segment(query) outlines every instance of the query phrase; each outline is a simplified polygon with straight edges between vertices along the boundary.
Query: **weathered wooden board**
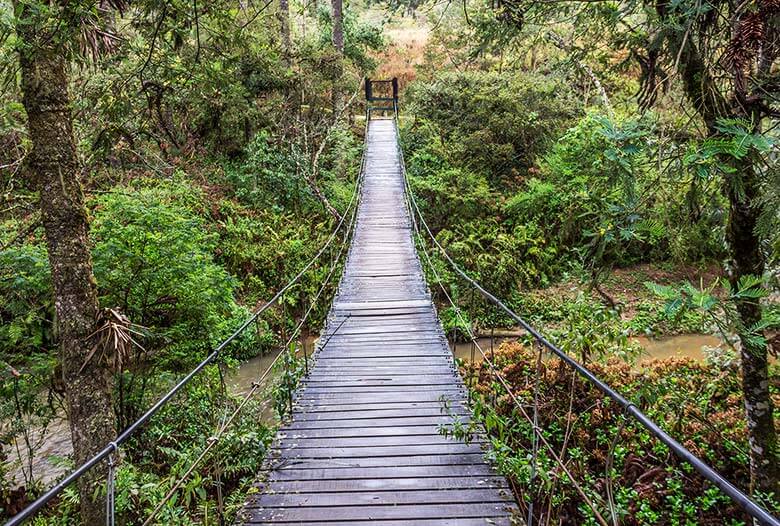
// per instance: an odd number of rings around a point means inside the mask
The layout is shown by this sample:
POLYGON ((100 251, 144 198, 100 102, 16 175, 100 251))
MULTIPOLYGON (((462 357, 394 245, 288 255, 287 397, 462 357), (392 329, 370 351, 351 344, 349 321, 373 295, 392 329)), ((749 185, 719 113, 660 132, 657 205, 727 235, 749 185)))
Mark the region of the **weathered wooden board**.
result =
POLYGON ((365 177, 354 236, 337 295, 320 342, 328 342, 315 354, 313 367, 297 393, 292 420, 281 429, 265 462, 268 468, 239 518, 246 524, 372 525, 463 526, 509 525, 516 508, 507 484, 484 459, 486 443, 480 435, 468 444, 445 437, 439 428, 470 419, 465 403, 467 393, 457 372, 428 291, 411 237, 393 120, 371 120, 367 140, 365 177))

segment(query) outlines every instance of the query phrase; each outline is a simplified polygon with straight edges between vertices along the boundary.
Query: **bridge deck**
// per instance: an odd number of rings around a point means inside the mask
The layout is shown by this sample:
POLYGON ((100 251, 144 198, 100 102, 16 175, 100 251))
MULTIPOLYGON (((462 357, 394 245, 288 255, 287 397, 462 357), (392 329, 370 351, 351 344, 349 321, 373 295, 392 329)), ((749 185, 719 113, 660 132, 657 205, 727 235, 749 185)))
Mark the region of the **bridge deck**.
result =
POLYGON ((469 445, 443 437, 436 428, 452 419, 443 412, 442 397, 451 401, 452 411, 466 420, 465 393, 429 295, 411 237, 393 120, 374 120, 369 123, 365 178, 354 237, 338 293, 321 340, 328 343, 317 352, 315 365, 297 395, 292 421, 280 430, 258 493, 251 495, 241 515, 245 524, 303 524, 442 525, 465 526, 509 523, 514 504, 506 482, 484 460, 481 440, 469 445))

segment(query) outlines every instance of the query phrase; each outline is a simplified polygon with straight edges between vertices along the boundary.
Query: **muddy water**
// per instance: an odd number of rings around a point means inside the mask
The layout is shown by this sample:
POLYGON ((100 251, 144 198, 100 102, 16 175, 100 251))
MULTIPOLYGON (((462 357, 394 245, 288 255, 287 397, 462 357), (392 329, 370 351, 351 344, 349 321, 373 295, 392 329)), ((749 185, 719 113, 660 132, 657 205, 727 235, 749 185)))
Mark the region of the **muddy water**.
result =
MULTIPOLYGON (((251 359, 239 365, 237 369, 230 374, 227 379, 228 388, 235 394, 240 396, 248 393, 256 381, 272 366, 274 361, 280 353, 282 349, 276 349, 271 352, 251 359)), ((279 421, 273 407, 273 402, 267 389, 272 385, 272 381, 279 373, 271 370, 264 381, 260 391, 254 395, 255 399, 261 401, 262 410, 260 418, 265 425, 273 425, 279 421)), ((298 342, 298 356, 311 356, 317 341, 317 336, 309 336, 302 341, 298 342)))
MULTIPOLYGON (((715 348, 722 345, 722 340, 715 336, 703 334, 687 334, 657 338, 651 338, 643 336, 633 338, 645 350, 639 358, 639 363, 644 363, 656 359, 663 359, 671 357, 687 357, 699 360, 704 360, 703 347, 715 348)), ((467 361, 472 360, 472 343, 455 343, 454 348, 454 357, 467 361)), ((491 351, 491 337, 477 338, 478 343, 487 354, 491 351)), ((511 341, 513 338, 497 337, 492 341, 495 348, 503 341, 511 341)), ((473 354, 475 361, 481 361, 481 355, 478 349, 474 349, 473 354)), ((453 347, 452 342, 449 347, 453 347)))
MULTIPOLYGON (((460 342, 454 344, 454 357, 465 361, 469 361, 473 359, 478 362, 482 360, 482 355, 479 349, 469 342, 460 342)), ((491 349, 496 350, 499 345, 505 341, 513 341, 513 338, 503 337, 497 337, 493 339, 491 348, 491 337, 481 337, 476 340, 483 352, 489 356, 491 355, 491 349)), ((453 349, 453 345, 450 341, 450 348, 453 349)))
MULTIPOLYGON (((281 349, 276 349, 268 353, 251 359, 239 365, 237 369, 230 374, 227 379, 227 383, 232 392, 239 395, 246 394, 252 387, 253 382, 257 381, 272 364, 281 351, 281 349)), ((298 356, 303 356, 305 352, 308 357, 311 357, 318 338, 318 336, 312 335, 298 342, 298 356)), ((274 373, 272 370, 264 383, 270 385, 269 379, 274 378, 274 373)))
POLYGON ((45 430, 37 429, 31 429, 29 437, 29 442, 37 447, 34 454, 30 466, 30 460, 24 438, 20 436, 3 448, 3 452, 7 454, 7 461, 10 468, 7 475, 10 486, 14 488, 25 485, 32 469, 32 479, 38 481, 45 487, 54 483, 56 479, 69 470, 63 460, 72 454, 72 448, 68 420, 63 416, 54 419, 45 430))
POLYGON ((696 360, 704 360, 703 347, 714 348, 722 345, 722 340, 716 336, 704 334, 688 334, 663 337, 657 339, 641 336, 633 339, 641 345, 645 352, 639 359, 640 364, 655 359, 664 359, 672 357, 685 357, 692 358, 696 360))

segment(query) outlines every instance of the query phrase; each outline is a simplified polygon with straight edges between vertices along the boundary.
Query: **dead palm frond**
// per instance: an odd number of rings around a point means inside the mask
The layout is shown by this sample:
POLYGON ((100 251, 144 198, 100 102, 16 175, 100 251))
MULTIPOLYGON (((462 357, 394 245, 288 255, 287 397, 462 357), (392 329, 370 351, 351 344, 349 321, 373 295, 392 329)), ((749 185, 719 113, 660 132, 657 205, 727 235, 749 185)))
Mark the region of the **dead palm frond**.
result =
POLYGON ((135 325, 118 309, 105 308, 101 310, 96 323, 97 328, 86 340, 90 348, 89 353, 81 367, 79 374, 83 371, 87 364, 97 356, 97 363, 106 366, 115 373, 123 370, 124 364, 128 362, 131 350, 134 346, 144 351, 143 346, 134 339, 132 335, 143 336, 142 327, 135 325))
POLYGON ((115 14, 122 16, 128 6, 126 0, 98 0, 97 6, 88 14, 82 16, 80 23, 79 51, 82 57, 89 57, 93 62, 97 62, 101 57, 114 53, 118 48, 123 39, 114 28, 115 14))

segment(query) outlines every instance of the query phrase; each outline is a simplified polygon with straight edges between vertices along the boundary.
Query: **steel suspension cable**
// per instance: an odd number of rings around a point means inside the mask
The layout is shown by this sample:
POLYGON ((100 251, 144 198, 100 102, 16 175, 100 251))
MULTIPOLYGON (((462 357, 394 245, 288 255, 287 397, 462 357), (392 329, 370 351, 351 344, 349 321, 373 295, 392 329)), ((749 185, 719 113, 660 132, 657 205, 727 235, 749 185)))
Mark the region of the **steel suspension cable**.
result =
MULTIPOLYGON (((422 214, 410 185, 403 163, 403 154, 401 151, 402 171, 410 205, 433 244, 447 261, 452 269, 484 297, 507 314, 511 318, 519 324, 541 344, 603 393, 623 408, 626 414, 631 416, 682 459, 687 462, 706 479, 714 484, 734 501, 751 517, 768 526, 780 526, 780 521, 667 433, 631 402, 609 386, 588 369, 557 347, 494 295, 488 291, 461 269, 435 237, 422 214)), ((396 135, 400 140, 400 134, 396 123, 396 135)), ((541 442, 546 443, 544 437, 540 436, 541 442)), ((479 348, 485 358, 485 353, 479 348)))

